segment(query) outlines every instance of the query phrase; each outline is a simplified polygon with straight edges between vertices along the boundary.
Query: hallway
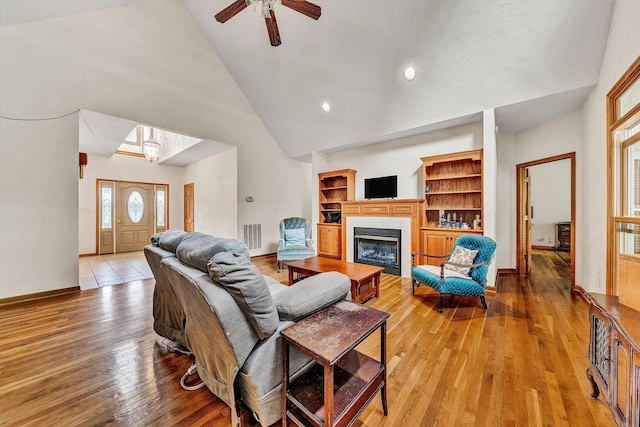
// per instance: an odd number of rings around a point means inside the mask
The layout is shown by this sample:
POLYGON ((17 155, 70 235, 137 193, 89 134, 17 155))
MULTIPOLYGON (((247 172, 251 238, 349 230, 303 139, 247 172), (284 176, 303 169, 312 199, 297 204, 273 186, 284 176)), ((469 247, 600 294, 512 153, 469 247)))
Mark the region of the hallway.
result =
POLYGON ((539 291, 564 290, 569 291, 571 286, 571 254, 567 252, 551 250, 532 249, 532 263, 530 277, 530 281, 532 285, 538 287, 539 291))

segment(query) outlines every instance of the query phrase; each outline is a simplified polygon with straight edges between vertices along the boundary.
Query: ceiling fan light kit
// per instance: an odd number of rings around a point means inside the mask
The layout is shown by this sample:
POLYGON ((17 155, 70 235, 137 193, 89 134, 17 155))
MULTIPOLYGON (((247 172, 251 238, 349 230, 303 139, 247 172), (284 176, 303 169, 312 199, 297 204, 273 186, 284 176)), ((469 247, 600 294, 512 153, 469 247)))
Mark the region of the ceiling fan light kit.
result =
POLYGON ((215 19, 222 24, 243 10, 249 5, 253 5, 255 10, 260 5, 261 15, 265 20, 270 41, 272 46, 279 46, 281 42, 273 5, 278 1, 284 6, 289 8, 316 20, 321 16, 321 7, 305 0, 237 0, 215 15, 215 19))

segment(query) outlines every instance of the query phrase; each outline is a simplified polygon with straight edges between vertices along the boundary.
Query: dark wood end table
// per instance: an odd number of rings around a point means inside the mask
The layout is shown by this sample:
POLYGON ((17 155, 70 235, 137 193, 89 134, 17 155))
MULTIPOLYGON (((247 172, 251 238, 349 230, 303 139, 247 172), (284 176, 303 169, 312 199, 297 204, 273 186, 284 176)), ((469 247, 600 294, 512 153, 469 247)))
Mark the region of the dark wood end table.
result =
POLYGON ((286 427, 289 422, 301 426, 349 426, 355 421, 377 393, 381 392, 383 411, 387 416, 386 383, 386 320, 391 316, 387 313, 349 301, 342 301, 308 317, 281 331, 283 342, 283 409, 282 426, 286 427), (290 347, 294 347, 318 363, 291 383, 289 377, 289 355, 290 347), (381 331, 381 355, 379 361, 357 351, 355 347, 377 330, 381 331))
POLYGON ((318 274, 323 272, 336 271, 344 274, 350 278, 351 282, 351 292, 353 300, 358 303, 362 303, 373 297, 379 297, 380 287, 380 276, 384 268, 380 267, 357 263, 353 263, 329 258, 317 256, 305 259, 287 262, 289 278, 289 285, 294 284, 297 280, 294 275, 301 275, 308 276, 318 274))

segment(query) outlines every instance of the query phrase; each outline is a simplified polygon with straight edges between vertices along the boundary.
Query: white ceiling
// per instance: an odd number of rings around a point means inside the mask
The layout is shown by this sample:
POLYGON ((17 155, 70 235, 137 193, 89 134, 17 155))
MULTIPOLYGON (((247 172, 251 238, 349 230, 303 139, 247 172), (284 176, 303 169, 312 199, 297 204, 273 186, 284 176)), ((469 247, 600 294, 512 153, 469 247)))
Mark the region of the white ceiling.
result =
MULTIPOLYGON (((264 21, 250 6, 222 25, 212 16, 235 0, 180 0, 235 80, 284 153, 291 158, 307 158, 312 151, 330 152, 477 120, 485 109, 495 108, 500 131, 518 131, 579 107, 597 82, 614 0, 314 0, 323 10, 318 22, 276 3, 276 12, 282 45, 275 47, 270 46, 264 21), (406 82, 401 75, 408 64, 416 67, 417 76, 413 82, 406 82), (331 103, 332 111, 326 114, 320 106, 325 100, 331 103)), ((136 3, 142 0, 0 0, 0 25, 8 25, 136 3)), ((157 1, 157 7, 162 7, 165 1, 157 1)))

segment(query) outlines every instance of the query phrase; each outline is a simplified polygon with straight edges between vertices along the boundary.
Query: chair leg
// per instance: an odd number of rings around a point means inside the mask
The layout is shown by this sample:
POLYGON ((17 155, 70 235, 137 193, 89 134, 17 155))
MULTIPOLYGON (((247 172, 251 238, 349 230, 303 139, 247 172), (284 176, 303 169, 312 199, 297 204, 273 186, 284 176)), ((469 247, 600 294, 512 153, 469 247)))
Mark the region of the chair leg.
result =
POLYGON ((413 278, 412 280, 412 295, 415 295, 415 286, 416 282, 413 278))
POLYGON ((280 265, 281 265, 281 261, 279 260, 277 260, 277 272, 279 273, 281 268, 280 265))
POLYGON ((439 309, 440 313, 443 313, 443 304, 444 294, 440 293, 440 307, 439 309))
POLYGON ((480 297, 480 298, 482 305, 485 310, 488 308, 486 303, 485 296, 483 295, 481 296, 480 297))

